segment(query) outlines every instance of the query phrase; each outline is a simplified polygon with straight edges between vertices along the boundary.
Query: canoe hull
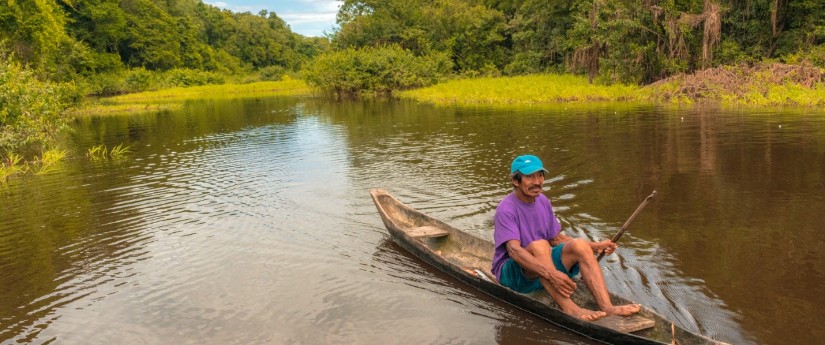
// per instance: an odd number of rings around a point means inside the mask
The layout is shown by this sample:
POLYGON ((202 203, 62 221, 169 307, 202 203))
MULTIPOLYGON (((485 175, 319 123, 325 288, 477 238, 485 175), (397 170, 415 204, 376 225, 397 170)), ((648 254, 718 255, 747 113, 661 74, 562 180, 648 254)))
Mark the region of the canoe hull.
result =
MULTIPOLYGON (((436 219, 428 216, 402 203, 383 190, 373 188, 370 192, 384 224, 394 242, 423 261, 459 280, 505 302, 520 308, 557 325, 590 338, 611 344, 670 344, 672 338, 671 323, 651 310, 645 308, 639 313, 658 322, 656 328, 635 334, 619 332, 592 322, 580 320, 563 313, 544 291, 527 294, 518 293, 497 283, 489 270, 494 244, 466 233, 436 219), (448 235, 437 237, 410 237, 411 230, 423 226, 445 229, 448 235)), ((681 345, 696 344, 725 344, 709 338, 675 327, 675 335, 681 345)), ((587 307, 594 302, 588 292, 582 292, 580 288, 573 297, 577 304, 587 307)), ((624 304, 633 302, 611 294, 612 303, 624 304)))

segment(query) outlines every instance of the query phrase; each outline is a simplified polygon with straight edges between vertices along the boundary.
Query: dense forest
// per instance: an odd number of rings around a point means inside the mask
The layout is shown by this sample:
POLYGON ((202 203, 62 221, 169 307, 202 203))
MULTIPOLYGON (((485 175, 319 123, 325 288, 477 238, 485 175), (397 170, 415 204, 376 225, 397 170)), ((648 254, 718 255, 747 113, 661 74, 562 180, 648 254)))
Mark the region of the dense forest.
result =
POLYGON ((68 81, 95 75, 119 72, 127 68, 143 68, 151 70, 189 69, 229 74, 271 66, 280 66, 288 70, 294 70, 325 49, 327 39, 303 37, 292 32, 285 22, 274 13, 263 11, 257 14, 235 13, 193 0, 12 0, 0 5, 0 40, 3 48, 17 60, 51 80, 68 81))
POLYGON ((541 73, 567 73, 587 76, 593 84, 621 83, 643 85, 675 75, 726 65, 747 66, 767 61, 825 67, 825 2, 816 0, 342 0, 335 30, 326 37, 306 37, 296 34, 275 12, 235 13, 194 0, 11 0, 0 3, 0 147, 4 151, 35 143, 44 144, 67 123, 64 109, 91 95, 101 96, 168 87, 280 79, 284 74, 304 79, 311 85, 337 94, 381 93, 426 86, 448 78, 483 76, 510 76, 541 73))
POLYGON ((333 37, 334 48, 342 48, 389 44, 396 44, 417 54, 426 54, 433 51, 449 53, 457 73, 514 75, 547 71, 585 73, 604 82, 649 83, 674 74, 721 65, 735 65, 772 59, 794 62, 808 60, 820 66, 825 65, 825 2, 816 0, 473 0, 344 0, 338 15, 340 28, 333 37))

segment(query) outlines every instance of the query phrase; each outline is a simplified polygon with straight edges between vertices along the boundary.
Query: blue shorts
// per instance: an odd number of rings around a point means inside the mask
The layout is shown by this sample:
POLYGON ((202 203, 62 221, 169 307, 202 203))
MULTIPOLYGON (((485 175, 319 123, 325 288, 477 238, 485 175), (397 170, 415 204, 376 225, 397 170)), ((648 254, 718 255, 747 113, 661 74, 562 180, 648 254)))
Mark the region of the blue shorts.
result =
MULTIPOLYGON (((531 279, 525 276, 523 270, 512 258, 508 258, 503 265, 500 274, 500 284, 520 293, 529 293, 543 288, 539 278, 531 279)), ((564 244, 553 247, 551 252, 551 256, 556 269, 567 275, 571 278, 579 274, 579 267, 578 263, 574 264, 569 273, 563 264, 561 257, 564 244)))

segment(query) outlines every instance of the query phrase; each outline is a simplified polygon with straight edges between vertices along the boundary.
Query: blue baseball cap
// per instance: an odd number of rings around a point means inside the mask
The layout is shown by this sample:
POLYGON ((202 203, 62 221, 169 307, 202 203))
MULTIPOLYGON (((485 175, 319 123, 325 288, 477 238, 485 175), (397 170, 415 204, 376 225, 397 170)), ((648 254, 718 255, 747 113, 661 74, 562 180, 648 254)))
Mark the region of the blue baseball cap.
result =
POLYGON ((529 175, 541 170, 545 172, 550 173, 543 166, 542 161, 537 157, 533 155, 523 155, 515 158, 511 165, 511 176, 518 172, 525 175, 529 175))

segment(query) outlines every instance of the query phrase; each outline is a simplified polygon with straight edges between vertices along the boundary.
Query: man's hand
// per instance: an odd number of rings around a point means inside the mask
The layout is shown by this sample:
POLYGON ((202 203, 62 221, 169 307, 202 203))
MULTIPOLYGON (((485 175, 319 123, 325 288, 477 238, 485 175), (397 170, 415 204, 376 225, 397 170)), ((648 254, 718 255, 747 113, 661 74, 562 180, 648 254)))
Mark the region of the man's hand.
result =
POLYGON ((591 247, 594 253, 597 254, 604 252, 606 256, 613 253, 617 249, 617 244, 609 240, 598 242, 591 242, 591 247))
POLYGON ((565 274, 559 271, 552 267, 549 271, 549 276, 544 278, 550 283, 553 288, 566 298, 570 297, 576 289, 577 287, 574 281, 565 274))

